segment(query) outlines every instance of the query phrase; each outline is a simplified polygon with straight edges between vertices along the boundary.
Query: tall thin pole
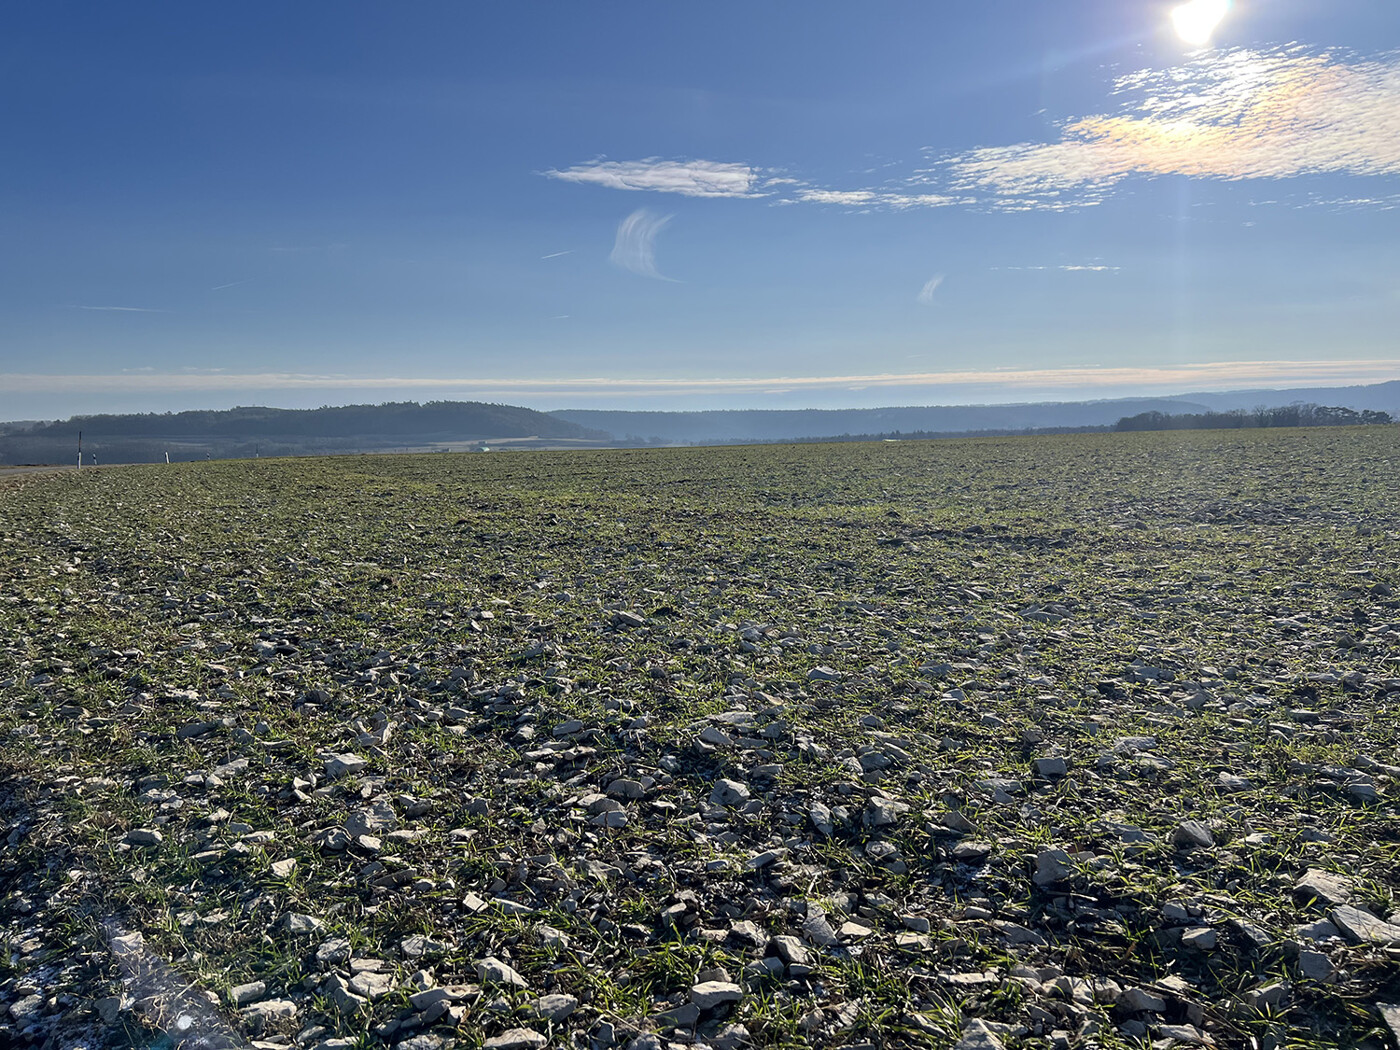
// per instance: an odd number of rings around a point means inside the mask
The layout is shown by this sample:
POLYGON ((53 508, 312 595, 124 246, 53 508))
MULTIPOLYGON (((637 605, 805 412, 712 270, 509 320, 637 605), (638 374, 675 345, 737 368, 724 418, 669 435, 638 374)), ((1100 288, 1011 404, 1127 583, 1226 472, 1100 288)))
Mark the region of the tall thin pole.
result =
POLYGON ((77 463, 77 469, 81 471, 82 465, 82 431, 79 429, 78 436, 77 463))

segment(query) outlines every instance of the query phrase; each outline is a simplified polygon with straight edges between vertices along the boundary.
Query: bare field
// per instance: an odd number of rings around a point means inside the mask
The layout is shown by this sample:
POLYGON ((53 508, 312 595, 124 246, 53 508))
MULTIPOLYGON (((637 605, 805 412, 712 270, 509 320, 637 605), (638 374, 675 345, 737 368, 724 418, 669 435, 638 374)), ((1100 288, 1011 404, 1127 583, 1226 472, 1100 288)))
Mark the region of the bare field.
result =
POLYGON ((257 460, 0 478, 0 930, 0 1038, 55 1046, 542 1047, 958 1047, 1385 1046, 1400 996, 1400 429, 1378 427, 896 443, 257 460))

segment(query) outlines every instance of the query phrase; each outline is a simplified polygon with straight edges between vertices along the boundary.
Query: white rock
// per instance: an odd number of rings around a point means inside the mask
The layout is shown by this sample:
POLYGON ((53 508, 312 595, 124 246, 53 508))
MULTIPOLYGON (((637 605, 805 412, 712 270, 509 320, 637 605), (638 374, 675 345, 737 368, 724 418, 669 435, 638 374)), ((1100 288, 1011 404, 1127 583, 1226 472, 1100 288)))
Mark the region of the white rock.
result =
POLYGON ((710 802, 715 805, 730 806, 748 800, 751 796, 749 788, 743 783, 728 779, 722 779, 717 781, 710 795, 710 802))
POLYGON ((1370 913, 1348 905, 1342 905, 1332 909, 1331 916, 1334 923, 1345 933, 1356 941, 1384 945, 1400 945, 1400 926, 1394 926, 1376 917, 1370 913))
POLYGON ((1392 1004, 1377 1004, 1376 1008, 1380 1014, 1383 1021, 1390 1031, 1392 1041, 1400 1046, 1400 1005, 1392 1004))
POLYGON ((568 1017, 577 1009, 579 1002, 575 996, 569 994, 555 993, 540 997, 535 1003, 535 1013, 542 1018, 554 1022, 560 1021, 568 1017))
POLYGON ((313 916, 297 913, 288 913, 283 918, 281 925, 286 931, 295 934, 305 934, 317 932, 323 927, 322 921, 313 916))
POLYGON ((480 981, 484 984, 502 984, 510 987, 527 988, 527 983, 521 975, 507 964, 498 959, 492 957, 476 962, 476 970, 480 981))
POLYGON ((1353 880, 1348 876, 1311 867, 1293 887, 1293 896, 1301 903, 1305 904, 1316 901, 1324 907, 1348 904, 1352 897, 1355 887, 1353 880))
POLYGON ((1181 1024, 1177 1025, 1163 1025, 1159 1027, 1157 1034, 1164 1038, 1188 1045, 1195 1045, 1214 1046, 1214 1042, 1204 1033, 1200 1029, 1188 1024, 1181 1024))
POLYGON ((548 1043, 548 1038, 542 1034, 526 1028, 513 1028, 499 1035, 486 1039, 483 1045, 486 1050, 539 1050, 548 1043))
POLYGON ((257 981, 233 987, 229 993, 230 999, 235 1006, 243 1006, 256 1000, 266 992, 265 982, 257 981))
POLYGON ((702 1010, 708 1010, 729 1002, 736 1002, 742 998, 742 989, 738 984, 722 981, 706 981, 695 984, 690 990, 690 1000, 702 1010))
POLYGON ((334 754, 326 759, 324 768, 327 775, 332 778, 336 778, 357 773, 368 767, 369 761, 358 754, 350 753, 334 754))
POLYGON ((1162 997, 1139 987, 1134 987, 1123 990, 1117 1001, 1117 1005, 1130 1012, 1145 1012, 1160 1013, 1166 1010, 1166 1002, 1162 997))
POLYGON ((972 1019, 964 1027, 960 1037, 954 1045, 952 1050, 1003 1050, 1004 1045, 1002 1041, 984 1020, 978 1019, 972 1019))
POLYGON ((252 1004, 244 1007, 240 1012, 242 1018, 253 1030, 260 1030, 267 1025, 296 1016, 297 1010, 295 1003, 282 999, 274 999, 252 1004))
POLYGON ((273 875, 278 878, 289 878, 295 871, 297 866, 297 862, 296 858, 284 858, 271 863, 270 868, 273 875))
POLYGON ((362 972, 355 975, 349 982, 349 987, 351 991, 370 1000, 376 1000, 388 994, 393 990, 395 982, 392 975, 387 973, 367 972, 362 972))

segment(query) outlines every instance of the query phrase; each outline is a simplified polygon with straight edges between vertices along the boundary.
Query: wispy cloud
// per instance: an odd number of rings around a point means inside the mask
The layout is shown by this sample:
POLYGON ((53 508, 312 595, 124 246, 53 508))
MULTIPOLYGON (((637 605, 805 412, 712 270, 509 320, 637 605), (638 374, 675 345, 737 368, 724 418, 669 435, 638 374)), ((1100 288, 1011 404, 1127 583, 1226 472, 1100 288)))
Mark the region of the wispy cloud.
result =
MULTIPOLYGON (((1295 46, 1260 49, 1203 50, 1182 66, 1136 71, 1113 80, 1114 111, 1064 119, 1054 141, 989 145, 951 154, 926 149, 924 166, 876 185, 822 186, 789 173, 745 164, 707 160, 596 161, 542 173, 553 178, 620 189, 672 193, 695 197, 763 198, 773 205, 818 204, 860 211, 902 210, 964 206, 1006 211, 1058 211, 1098 204, 1128 178, 1174 175, 1219 181, 1286 180, 1308 175, 1389 176, 1400 174, 1400 51, 1362 60, 1337 51, 1317 51, 1295 46)), ((1368 189, 1355 195, 1300 196, 1285 203, 1303 206, 1396 207, 1396 194, 1368 189)))
POLYGON ((917 297, 918 302, 924 305, 929 305, 933 302, 934 294, 943 282, 945 278, 945 274, 937 274, 929 279, 922 287, 917 297))
POLYGON ((608 161, 600 159, 561 170, 550 170, 543 173, 548 177, 571 182, 597 185, 623 190, 671 193, 692 197, 713 198, 763 196, 757 187, 764 173, 746 164, 705 160, 669 160, 653 157, 635 161, 608 161))
POLYGON ((995 271, 1051 271, 1074 272, 1118 272, 1121 268, 1117 266, 1096 264, 1060 264, 1056 265, 1018 265, 989 267, 995 271))
POLYGON ((1351 61, 1336 52, 1310 54, 1294 46, 1263 51, 1241 49, 1206 52, 1184 66, 1163 70, 1143 70, 1118 78, 1113 89, 1124 100, 1120 112, 1076 118, 1063 123, 1059 141, 987 147, 955 155, 925 174, 965 192, 990 195, 993 204, 1006 209, 1060 209, 1096 203, 1128 176, 1180 175, 1217 180, 1278 180, 1313 174, 1368 176, 1400 174, 1400 55, 1391 54, 1367 61, 1351 61))
POLYGON ((161 309, 121 306, 75 305, 73 309, 88 311, 142 313, 152 313, 169 312, 161 309))
POLYGON ((618 226, 614 247, 610 255, 610 260, 619 267, 641 276, 661 280, 671 280, 658 271, 655 259, 655 241, 660 232, 671 221, 672 215, 661 215, 644 208, 635 211, 626 217, 618 226))
POLYGON ((932 193, 893 192, 886 190, 838 190, 814 188, 803 188, 796 191, 793 197, 794 202, 838 205, 850 208, 904 210, 914 208, 935 208, 975 202, 965 196, 954 196, 932 193))
POLYGON ((552 259, 572 254, 576 251, 571 249, 551 253, 541 256, 541 260, 545 260, 552 259))
POLYGON ((231 282, 211 287, 209 291, 218 291, 250 283, 257 278, 247 279, 231 282))
POLYGON ((617 378, 608 377, 522 378, 353 376, 297 373, 134 373, 74 375, 0 374, 0 387, 14 393, 73 393, 267 391, 292 390, 421 392, 426 395, 450 391, 462 396, 545 396, 600 395, 637 398, 683 394, 738 394, 860 388, 888 388, 902 395, 915 388, 926 388, 934 396, 965 396, 968 392, 1008 398, 1020 391, 1087 390, 1195 390, 1344 385, 1400 379, 1400 361, 1373 359, 1339 360, 1206 362, 1156 366, 1072 367, 1049 369, 996 369, 787 377, 617 378))

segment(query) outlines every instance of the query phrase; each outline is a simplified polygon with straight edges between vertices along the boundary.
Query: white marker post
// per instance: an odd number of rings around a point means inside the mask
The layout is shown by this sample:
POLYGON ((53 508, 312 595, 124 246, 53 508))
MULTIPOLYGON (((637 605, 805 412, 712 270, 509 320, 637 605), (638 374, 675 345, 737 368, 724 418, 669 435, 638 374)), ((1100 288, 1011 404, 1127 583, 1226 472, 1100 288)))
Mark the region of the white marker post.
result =
POLYGON ((81 429, 78 433, 77 465, 77 469, 81 471, 82 465, 82 432, 81 429))

